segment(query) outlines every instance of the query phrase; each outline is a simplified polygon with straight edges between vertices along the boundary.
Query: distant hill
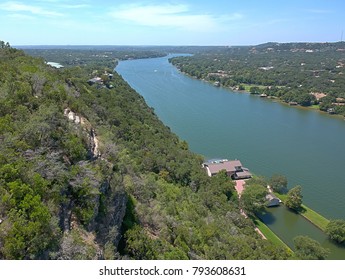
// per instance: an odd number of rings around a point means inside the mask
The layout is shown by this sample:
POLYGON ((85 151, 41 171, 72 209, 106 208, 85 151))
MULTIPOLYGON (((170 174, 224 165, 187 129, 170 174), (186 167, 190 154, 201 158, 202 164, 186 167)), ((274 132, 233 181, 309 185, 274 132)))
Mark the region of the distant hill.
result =
POLYGON ((305 50, 324 51, 335 51, 339 49, 345 49, 345 42, 337 42, 331 43, 327 42, 323 43, 311 43, 305 42, 287 43, 270 42, 266 43, 254 46, 257 49, 268 49, 268 48, 272 49, 276 51, 299 50, 305 50))

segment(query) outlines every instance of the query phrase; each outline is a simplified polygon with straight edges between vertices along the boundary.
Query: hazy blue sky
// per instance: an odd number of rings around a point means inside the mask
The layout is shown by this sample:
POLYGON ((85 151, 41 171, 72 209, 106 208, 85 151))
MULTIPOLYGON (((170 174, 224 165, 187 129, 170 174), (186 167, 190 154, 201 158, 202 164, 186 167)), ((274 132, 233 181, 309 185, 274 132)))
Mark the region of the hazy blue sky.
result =
POLYGON ((260 0, 175 0, 169 1, 77 0, 73 1, 65 0, 51 0, 11 1, 1 0, 0 5, 0 39, 13 45, 123 45, 244 45, 264 43, 269 41, 286 42, 308 41, 317 42, 332 42, 340 40, 342 32, 345 28, 345 0, 339 0, 260 0))

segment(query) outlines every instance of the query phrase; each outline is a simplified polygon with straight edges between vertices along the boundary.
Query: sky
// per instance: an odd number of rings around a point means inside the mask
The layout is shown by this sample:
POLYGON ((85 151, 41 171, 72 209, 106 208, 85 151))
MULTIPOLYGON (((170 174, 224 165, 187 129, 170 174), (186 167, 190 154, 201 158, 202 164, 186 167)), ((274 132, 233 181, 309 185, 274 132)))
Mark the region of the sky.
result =
POLYGON ((29 0, 8 1, 0 0, 0 40, 7 42, 14 46, 35 45, 223 45, 227 46, 242 45, 253 45, 269 42, 331 42, 340 41, 345 35, 345 0, 288 0, 284 1, 274 0, 195 0, 150 1, 142 0, 129 1, 119 0, 29 0))

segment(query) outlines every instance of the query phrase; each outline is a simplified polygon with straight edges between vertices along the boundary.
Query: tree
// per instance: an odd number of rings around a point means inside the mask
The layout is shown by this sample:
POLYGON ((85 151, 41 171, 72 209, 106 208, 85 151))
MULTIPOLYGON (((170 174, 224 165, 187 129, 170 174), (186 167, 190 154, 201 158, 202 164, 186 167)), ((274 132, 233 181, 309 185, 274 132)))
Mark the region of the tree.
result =
POLYGON ((4 199, 10 199, 11 208, 8 212, 9 229, 7 233, 0 232, 0 239, 3 243, 3 247, 0 250, 6 259, 35 259, 39 258, 44 254, 46 250, 51 249, 58 232, 56 225, 51 225, 51 215, 47 206, 42 201, 40 196, 35 194, 33 189, 28 185, 23 183, 19 180, 7 184, 8 189, 10 196, 4 199))
POLYGON ((68 137, 65 142, 64 145, 67 153, 70 159, 74 162, 76 162, 85 158, 87 154, 87 152, 84 146, 80 137, 72 135, 68 135, 68 137))
POLYGON ((326 232, 330 238, 331 239, 339 243, 345 243, 345 221, 343 220, 337 219, 339 220, 331 220, 329 223, 326 228, 326 232))
POLYGON ((295 254, 298 259, 307 260, 323 260, 327 257, 330 252, 329 250, 322 247, 320 243, 307 236, 298 236, 294 238, 295 254))
POLYGON ((250 179, 246 181, 246 186, 253 185, 260 185, 266 187, 268 184, 267 179, 263 176, 255 176, 250 179))
POLYGON ((238 90, 245 90, 245 86, 241 84, 240 84, 238 88, 238 90))
POLYGON ((296 102, 300 104, 302 106, 309 106, 317 99, 314 96, 306 93, 302 94, 297 95, 296 100, 296 102))
POLYGON ((9 43, 10 42, 6 42, 6 44, 4 41, 0 41, 0 49, 10 49, 11 47, 9 43))
POLYGON ((265 207, 266 200, 267 190, 264 186, 258 185, 254 185, 254 184, 245 188, 245 189, 242 193, 241 197, 241 201, 243 209, 250 214, 254 214, 254 213, 264 209, 265 207))
POLYGON ((260 92, 260 88, 256 86, 252 86, 251 88, 250 86, 250 93, 253 94, 259 94, 260 92))
POLYGON ((283 193, 285 190, 286 192, 288 182, 286 177, 282 175, 276 174, 274 174, 271 178, 269 182, 269 184, 273 191, 280 193, 283 193))
POLYGON ((127 245, 126 248, 128 254, 135 259, 144 260, 150 260, 157 259, 157 251, 154 247, 155 241, 149 238, 147 234, 144 229, 143 230, 140 226, 136 225, 130 230, 126 232, 125 236, 127 245))
POLYGON ((302 199, 303 197, 301 192, 302 190, 301 186, 296 186, 290 190, 289 191, 287 194, 287 198, 285 204, 287 207, 296 211, 298 211, 301 207, 302 203, 302 199))

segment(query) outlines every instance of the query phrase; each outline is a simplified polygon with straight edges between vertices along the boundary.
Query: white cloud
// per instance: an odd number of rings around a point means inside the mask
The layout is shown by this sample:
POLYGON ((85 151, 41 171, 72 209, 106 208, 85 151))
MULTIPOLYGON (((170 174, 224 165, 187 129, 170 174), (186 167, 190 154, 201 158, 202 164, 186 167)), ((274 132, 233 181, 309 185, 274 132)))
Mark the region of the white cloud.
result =
POLYGON ((7 16, 7 18, 8 18, 21 21, 23 20, 27 21, 30 20, 34 20, 35 18, 35 17, 28 15, 21 14, 17 13, 14 13, 7 16))
POLYGON ((63 14, 56 12, 48 10, 38 6, 28 5, 19 2, 15 2, 9 1, 11 2, 6 2, 2 4, 0 4, 0 9, 5 11, 17 13, 22 12, 28 12, 34 15, 44 16, 49 17, 58 17, 63 16, 63 14))
POLYGON ((67 4, 65 5, 60 5, 61 8, 71 9, 75 9, 88 8, 90 7, 90 5, 84 4, 67 4))
POLYGON ((188 5, 180 5, 162 4, 160 5, 151 5, 141 6, 135 5, 123 6, 109 13, 109 15, 118 20, 124 20, 135 24, 152 27, 166 27, 179 28, 187 30, 200 31, 210 31, 221 27, 222 24, 230 21, 238 20, 244 17, 240 14, 236 13, 229 15, 221 15, 219 16, 207 14, 197 14, 190 12, 188 5))
POLYGON ((313 14, 330 14, 334 12, 330 10, 316 9, 310 9, 306 11, 313 14))

